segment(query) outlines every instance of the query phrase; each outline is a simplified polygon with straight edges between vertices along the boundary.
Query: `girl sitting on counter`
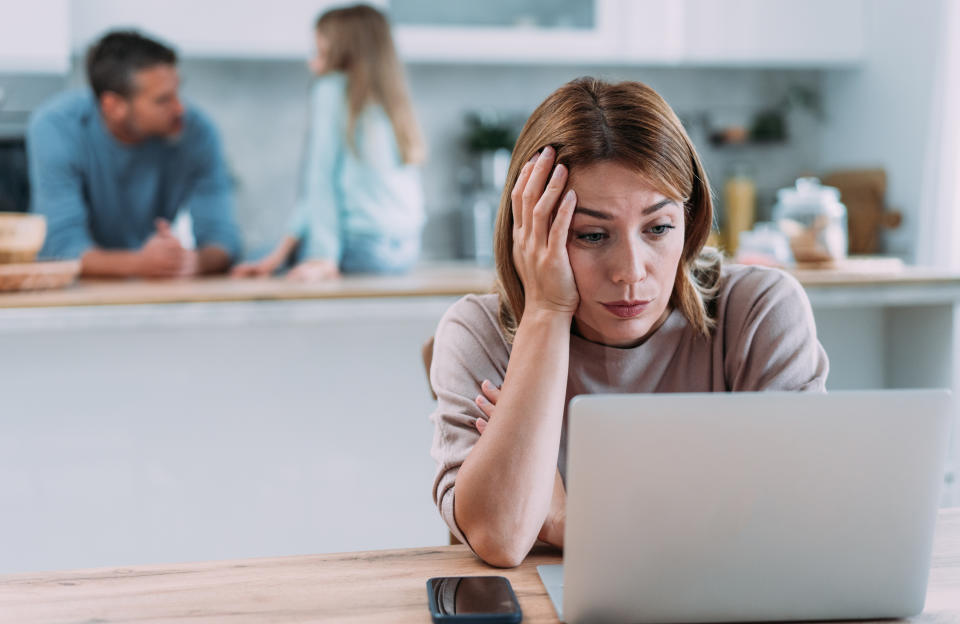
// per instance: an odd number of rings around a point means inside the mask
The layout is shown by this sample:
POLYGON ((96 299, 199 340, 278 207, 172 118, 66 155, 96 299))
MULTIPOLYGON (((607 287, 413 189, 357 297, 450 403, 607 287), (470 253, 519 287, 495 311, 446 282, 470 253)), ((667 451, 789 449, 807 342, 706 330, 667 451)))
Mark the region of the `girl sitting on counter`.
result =
POLYGON ((287 277, 305 281, 322 280, 353 272, 397 273, 410 269, 419 256, 421 231, 424 217, 420 170, 425 151, 386 18, 374 8, 362 5, 326 11, 316 22, 316 55, 310 67, 318 75, 311 93, 311 118, 298 199, 288 232, 274 250, 261 260, 237 265, 232 274, 239 277, 270 275, 294 259, 296 264, 287 277))
POLYGON ((495 294, 465 296, 447 311, 436 331, 430 381, 438 399, 432 455, 438 465, 432 495, 451 532, 490 565, 519 565, 538 539, 562 548, 565 522, 566 406, 574 395, 594 393, 701 392, 780 390, 825 391, 828 364, 805 292, 794 278, 776 269, 721 264, 720 254, 704 245, 714 220, 709 184, 698 155, 676 114, 654 90, 638 82, 608 83, 586 77, 561 86, 534 111, 517 140, 497 218, 494 247, 497 279, 495 294))

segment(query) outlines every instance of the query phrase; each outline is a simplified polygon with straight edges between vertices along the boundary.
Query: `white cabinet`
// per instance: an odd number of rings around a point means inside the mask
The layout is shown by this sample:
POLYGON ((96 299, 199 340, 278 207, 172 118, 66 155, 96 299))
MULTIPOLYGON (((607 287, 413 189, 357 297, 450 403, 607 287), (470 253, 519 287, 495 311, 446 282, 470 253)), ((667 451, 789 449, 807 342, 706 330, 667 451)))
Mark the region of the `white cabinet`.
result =
MULTIPOLYGON (((313 26, 318 15, 326 9, 338 4, 335 0, 284 0, 280 3, 244 1, 229 3, 218 0, 166 0, 162 2, 131 2, 127 0, 73 0, 72 42, 75 53, 83 53, 90 44, 108 30, 116 28, 135 28, 165 41, 185 56, 228 58, 306 58, 314 51, 313 26)), ((373 1, 374 5, 385 3, 373 1)))
POLYGON ((863 0, 723 0, 684 0, 684 61, 698 64, 844 64, 857 62, 863 56, 863 0))
POLYGON ((32 0, 28 2, 16 2, 6 0, 0 8, 0 73, 66 73, 69 66, 70 21, 68 0, 32 0))
POLYGON ((549 3, 532 0, 521 2, 460 3, 443 0, 391 0, 390 9, 396 30, 397 46, 406 61, 490 63, 559 63, 602 62, 617 57, 621 50, 620 28, 622 3, 618 0, 583 0, 549 3))
MULTIPOLYGON (((390 13, 400 54, 408 62, 498 64, 596 64, 664 65, 689 64, 775 66, 805 65, 813 67, 855 63, 863 56, 863 0, 594 0, 488 0, 482 4, 444 0, 378 0, 372 3, 390 13)), ((322 10, 341 4, 335 0, 285 0, 281 3, 239 2, 228 5, 218 0, 170 0, 160 3, 121 0, 72 0, 71 38, 74 52, 80 53, 108 28, 135 27, 166 40, 188 57, 305 59, 313 51, 313 22, 322 10)))

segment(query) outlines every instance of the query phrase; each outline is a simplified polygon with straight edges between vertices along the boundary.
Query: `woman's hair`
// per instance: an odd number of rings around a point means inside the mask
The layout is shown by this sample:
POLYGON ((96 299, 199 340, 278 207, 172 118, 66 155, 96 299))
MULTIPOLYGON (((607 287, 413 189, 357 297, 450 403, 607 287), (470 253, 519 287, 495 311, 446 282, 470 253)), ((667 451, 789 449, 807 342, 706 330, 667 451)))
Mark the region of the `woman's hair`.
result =
POLYGON ((387 19, 377 10, 365 4, 326 11, 317 19, 316 30, 330 42, 327 63, 328 69, 344 72, 347 77, 348 118, 347 127, 348 144, 355 149, 354 136, 358 116, 369 103, 379 103, 390 119, 403 161, 409 164, 421 163, 425 157, 425 148, 406 87, 403 69, 398 59, 387 19))
POLYGON ((511 206, 511 190, 516 183, 522 166, 548 144, 556 150, 556 162, 564 164, 570 170, 602 162, 613 162, 634 170, 658 192, 684 204, 685 240, 670 301, 703 336, 709 335, 715 322, 712 302, 718 288, 721 256, 714 250, 704 247, 713 222, 712 201, 708 180, 697 153, 677 116, 669 106, 653 89, 639 82, 609 83, 585 76, 566 84, 553 93, 533 112, 517 139, 500 204, 494 235, 494 251, 497 275, 496 291, 500 296, 500 325, 508 340, 512 341, 524 309, 524 289, 513 259, 513 214, 511 206))

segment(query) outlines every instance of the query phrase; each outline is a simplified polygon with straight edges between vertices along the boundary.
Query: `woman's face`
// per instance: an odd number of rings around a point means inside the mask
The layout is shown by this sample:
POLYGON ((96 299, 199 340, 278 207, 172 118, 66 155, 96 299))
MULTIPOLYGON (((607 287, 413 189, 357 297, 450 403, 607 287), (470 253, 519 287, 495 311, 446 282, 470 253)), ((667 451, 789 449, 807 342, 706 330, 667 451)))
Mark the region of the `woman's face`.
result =
POLYGON ((315 56, 310 60, 309 65, 312 72, 316 75, 320 75, 328 71, 330 40, 318 30, 315 32, 316 51, 315 56))
POLYGON ((568 186, 576 191, 578 201, 570 228, 567 250, 580 298, 579 306, 574 316, 577 331, 586 339, 610 346, 625 347, 638 345, 665 320, 684 243, 684 210, 679 201, 669 199, 655 190, 636 172, 614 162, 603 162, 570 170, 568 186))

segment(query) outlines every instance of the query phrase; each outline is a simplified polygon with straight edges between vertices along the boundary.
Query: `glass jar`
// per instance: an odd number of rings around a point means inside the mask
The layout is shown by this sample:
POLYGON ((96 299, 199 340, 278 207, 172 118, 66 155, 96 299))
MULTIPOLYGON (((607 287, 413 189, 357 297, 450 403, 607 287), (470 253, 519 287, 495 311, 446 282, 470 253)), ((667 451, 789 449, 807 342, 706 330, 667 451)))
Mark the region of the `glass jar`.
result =
POLYGON ((818 178, 806 177, 797 179, 795 187, 780 189, 777 193, 777 202, 773 209, 773 220, 788 238, 795 261, 799 265, 829 267, 844 259, 847 254, 847 209, 840 201, 840 194, 837 188, 822 186, 818 178))

